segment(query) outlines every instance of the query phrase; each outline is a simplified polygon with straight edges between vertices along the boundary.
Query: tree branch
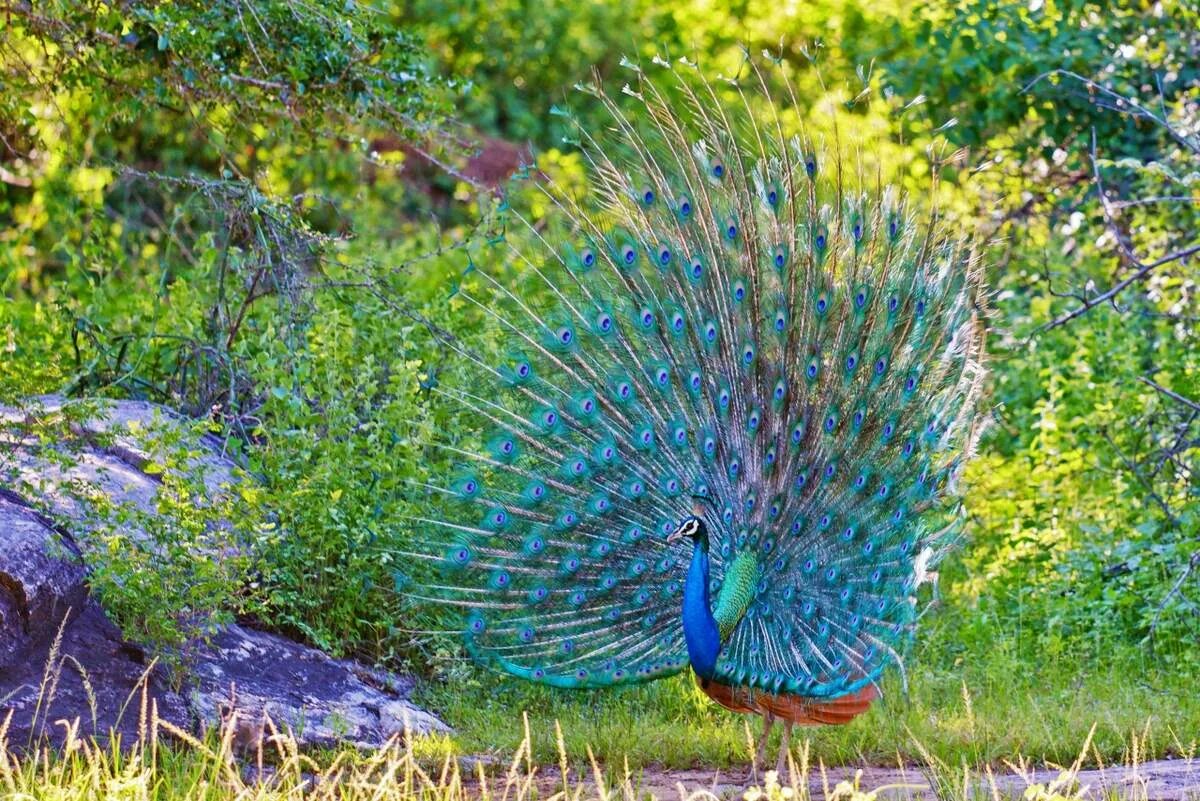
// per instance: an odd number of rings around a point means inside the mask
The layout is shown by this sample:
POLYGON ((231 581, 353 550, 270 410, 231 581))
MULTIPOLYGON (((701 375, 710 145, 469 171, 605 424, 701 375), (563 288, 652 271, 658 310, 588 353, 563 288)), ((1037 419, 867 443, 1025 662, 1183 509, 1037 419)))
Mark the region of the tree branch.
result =
POLYGON ((1087 300, 1080 306, 1040 327, 1038 332, 1045 332, 1061 326, 1081 316, 1093 308, 1111 300, 1130 285, 1145 278, 1155 269, 1164 265, 1183 259, 1200 252, 1200 242, 1181 250, 1177 251, 1148 264, 1134 263, 1139 267, 1137 271, 1105 292, 1087 300))
POLYGON ((1163 387, 1152 380, 1144 376, 1140 376, 1138 380, 1170 398, 1195 411, 1200 412, 1200 404, 1167 388, 1163 387))

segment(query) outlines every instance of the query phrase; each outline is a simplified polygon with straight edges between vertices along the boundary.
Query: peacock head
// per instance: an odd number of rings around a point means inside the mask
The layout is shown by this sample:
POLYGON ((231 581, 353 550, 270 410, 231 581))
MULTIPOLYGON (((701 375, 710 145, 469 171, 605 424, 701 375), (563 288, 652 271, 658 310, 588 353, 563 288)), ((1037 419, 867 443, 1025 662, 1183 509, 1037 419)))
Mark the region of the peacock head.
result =
POLYGON ((704 522, 699 516, 690 516, 683 519, 679 525, 667 536, 667 543, 672 544, 688 537, 695 544, 708 545, 708 532, 704 522))

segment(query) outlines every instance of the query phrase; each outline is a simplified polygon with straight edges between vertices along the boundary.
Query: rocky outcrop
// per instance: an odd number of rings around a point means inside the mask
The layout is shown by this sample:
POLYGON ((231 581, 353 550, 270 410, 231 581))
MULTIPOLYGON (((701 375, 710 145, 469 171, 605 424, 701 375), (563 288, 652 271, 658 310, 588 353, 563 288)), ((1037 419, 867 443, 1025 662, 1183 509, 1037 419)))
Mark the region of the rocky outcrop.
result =
MULTIPOLYGON (((70 444, 23 436, 21 425, 30 411, 0 407, 0 729, 8 718, 7 744, 14 747, 64 739, 67 725, 78 721, 78 733, 105 739, 114 731, 127 743, 136 737, 152 712, 179 728, 197 733, 228 720, 236 709, 240 738, 258 736, 269 718, 276 727, 290 730, 303 744, 329 746, 342 742, 375 748, 406 728, 417 734, 448 730, 440 720, 407 702, 412 682, 353 663, 333 660, 321 652, 278 636, 236 625, 223 628, 205 642, 191 643, 179 663, 185 668, 170 676, 153 655, 125 640, 87 589, 87 566, 75 539, 98 523, 79 499, 82 488, 151 514, 162 474, 148 442, 162 438, 186 445, 185 468, 200 476, 208 499, 228 491, 239 481, 235 466, 221 455, 218 441, 193 435, 186 422, 155 404, 118 401, 69 426, 70 444)), ((63 401, 48 397, 37 404, 37 415, 61 411, 63 401)))
POLYGON ((24 660, 27 650, 52 639, 68 609, 81 609, 86 599, 85 570, 70 547, 70 541, 56 535, 49 520, 25 505, 15 493, 0 489, 0 673, 24 660))
POLYGON ((287 728, 307 744, 328 746, 343 742, 362 747, 377 747, 394 735, 409 731, 415 733, 445 732, 449 730, 439 719, 406 701, 412 681, 353 662, 334 660, 318 651, 274 635, 232 625, 221 632, 196 662, 195 683, 188 701, 204 727, 220 725, 236 707, 241 724, 240 735, 253 741, 268 719, 281 729, 287 728))

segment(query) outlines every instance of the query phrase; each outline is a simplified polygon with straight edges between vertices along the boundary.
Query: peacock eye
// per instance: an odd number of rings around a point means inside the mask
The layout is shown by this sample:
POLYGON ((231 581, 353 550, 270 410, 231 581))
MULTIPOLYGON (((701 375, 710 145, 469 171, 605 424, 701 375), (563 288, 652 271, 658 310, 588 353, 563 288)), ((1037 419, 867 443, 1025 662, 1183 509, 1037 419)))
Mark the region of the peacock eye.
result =
POLYGON ((655 197, 654 193, 651 189, 647 188, 643 190, 642 197, 642 202, 648 206, 653 204, 655 197))

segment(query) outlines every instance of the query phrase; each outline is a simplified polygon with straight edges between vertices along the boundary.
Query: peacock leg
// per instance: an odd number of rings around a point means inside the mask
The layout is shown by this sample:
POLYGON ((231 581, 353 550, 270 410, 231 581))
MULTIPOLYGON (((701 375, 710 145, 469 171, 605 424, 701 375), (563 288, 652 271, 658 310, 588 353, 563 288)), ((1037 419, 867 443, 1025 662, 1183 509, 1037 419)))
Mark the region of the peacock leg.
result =
POLYGON ((764 719, 763 732, 756 747, 755 766, 756 772, 758 767, 763 764, 768 740, 774 723, 774 715, 769 711, 764 714, 764 719))
POLYGON ((783 726, 783 732, 781 745, 778 756, 776 768, 777 777, 782 785, 783 770, 787 763, 790 746, 790 741, 793 725, 790 721, 784 721, 783 726))

